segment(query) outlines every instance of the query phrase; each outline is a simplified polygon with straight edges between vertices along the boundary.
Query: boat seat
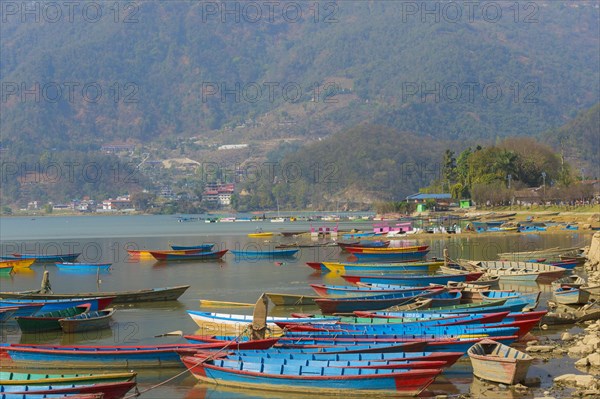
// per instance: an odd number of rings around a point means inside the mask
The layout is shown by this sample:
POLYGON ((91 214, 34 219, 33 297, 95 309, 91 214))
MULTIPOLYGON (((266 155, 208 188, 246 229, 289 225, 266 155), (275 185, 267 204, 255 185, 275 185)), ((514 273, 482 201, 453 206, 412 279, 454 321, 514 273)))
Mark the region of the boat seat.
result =
POLYGON ((361 373, 360 374, 361 369, 357 368, 344 368, 340 370, 342 370, 342 374, 346 376, 355 375, 360 375, 361 373))
POLYGON ((300 373, 303 375, 313 375, 322 376, 324 368, 322 367, 300 366, 300 373))

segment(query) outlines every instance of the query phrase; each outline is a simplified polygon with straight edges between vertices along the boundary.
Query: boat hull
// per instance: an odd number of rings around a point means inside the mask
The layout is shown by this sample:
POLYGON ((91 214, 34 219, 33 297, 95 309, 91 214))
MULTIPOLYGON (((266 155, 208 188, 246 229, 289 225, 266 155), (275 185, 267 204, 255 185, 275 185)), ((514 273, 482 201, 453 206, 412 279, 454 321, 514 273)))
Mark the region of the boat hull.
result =
MULTIPOLYGON (((305 374, 301 375, 272 374, 264 372, 264 364, 262 364, 261 371, 241 371, 205 363, 200 363, 202 359, 191 357, 183 357, 182 360, 190 370, 195 377, 202 381, 214 384, 243 388, 288 392, 305 392, 310 391, 313 395, 318 393, 327 394, 362 395, 369 394, 391 396, 416 396, 432 383, 441 370, 422 370, 416 371, 380 374, 359 375, 360 369, 354 369, 348 376, 316 375, 305 374)), ((285 366, 279 368, 285 370, 285 366)))
POLYGON ((82 293, 64 294, 42 294, 15 292, 0 292, 0 298, 7 299, 28 299, 40 301, 51 299, 69 299, 85 297, 114 297, 113 303, 133 303, 144 302, 167 301, 177 300, 190 286, 182 286, 139 290, 135 291, 109 292, 82 293))

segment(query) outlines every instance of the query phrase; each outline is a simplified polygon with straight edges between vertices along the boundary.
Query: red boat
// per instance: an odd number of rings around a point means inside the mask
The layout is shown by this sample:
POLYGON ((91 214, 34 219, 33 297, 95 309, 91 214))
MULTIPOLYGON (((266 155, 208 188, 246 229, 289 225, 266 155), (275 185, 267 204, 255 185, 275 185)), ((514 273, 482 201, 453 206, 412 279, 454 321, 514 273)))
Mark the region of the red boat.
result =
POLYGON ((23 392, 12 391, 4 393, 9 397, 60 397, 68 395, 79 395, 67 397, 87 397, 82 395, 100 395, 104 399, 119 399, 124 397, 132 388, 136 386, 136 382, 132 381, 127 382, 106 383, 87 385, 65 386, 46 386, 39 390, 35 387, 23 385, 23 392))
POLYGON ((221 258, 228 252, 227 248, 226 250, 214 252, 198 252, 186 254, 182 254, 166 253, 153 251, 149 251, 152 256, 156 259, 160 261, 178 261, 201 260, 216 260, 221 258))

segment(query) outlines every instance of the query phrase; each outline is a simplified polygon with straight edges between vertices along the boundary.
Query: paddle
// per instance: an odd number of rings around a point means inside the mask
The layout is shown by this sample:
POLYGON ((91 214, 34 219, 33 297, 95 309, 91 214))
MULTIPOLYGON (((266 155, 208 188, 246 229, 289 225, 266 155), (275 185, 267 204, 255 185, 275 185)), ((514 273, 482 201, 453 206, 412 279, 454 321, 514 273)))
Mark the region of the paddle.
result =
POLYGON ((179 330, 177 330, 175 331, 169 332, 161 334, 154 336, 155 338, 169 336, 183 336, 183 331, 179 330))
POLYGON ((201 298, 200 302, 200 306, 203 307, 252 307, 256 304, 251 303, 233 302, 224 301, 208 300, 202 300, 201 298))

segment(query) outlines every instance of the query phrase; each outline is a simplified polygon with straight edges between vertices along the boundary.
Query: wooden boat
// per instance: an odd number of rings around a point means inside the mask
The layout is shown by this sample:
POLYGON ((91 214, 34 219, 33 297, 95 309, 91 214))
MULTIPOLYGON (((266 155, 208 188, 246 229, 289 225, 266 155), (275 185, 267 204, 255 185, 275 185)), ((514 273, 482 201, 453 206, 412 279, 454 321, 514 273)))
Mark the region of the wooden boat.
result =
MULTIPOLYGON (((212 312, 204 312, 189 310, 187 312, 192 319, 202 330, 215 331, 225 334, 229 332, 240 332, 253 322, 253 315, 228 314, 212 312)), ((282 330, 274 322, 286 322, 291 321, 300 323, 303 322, 316 322, 333 323, 340 318, 322 317, 312 318, 276 317, 267 317, 267 327, 274 333, 282 333, 282 330)))
POLYGON ((567 286, 568 287, 579 288, 587 284, 586 280, 580 276, 572 274, 572 275, 566 276, 552 282, 551 284, 553 291, 561 287, 567 286))
POLYGON ((315 299, 319 298, 318 296, 302 295, 287 294, 273 293, 265 293, 270 300, 275 306, 316 306, 315 299))
POLYGON ((234 255, 238 257, 256 258, 267 257, 290 257, 296 255, 299 251, 299 249, 275 249, 273 250, 258 251, 252 250, 231 250, 230 252, 234 255))
POLYGON ((561 305, 556 306, 542 318, 542 323, 551 325, 564 324, 573 324, 588 321, 600 320, 600 303, 593 301, 581 306, 576 307, 561 305))
POLYGON ((174 245, 170 245, 173 251, 174 250, 184 250, 205 251, 211 251, 215 244, 211 243, 206 243, 208 244, 203 244, 191 246, 174 245))
POLYGON ((337 245, 343 250, 349 247, 358 248, 385 248, 389 247, 390 241, 371 241, 363 240, 365 241, 342 242, 337 242, 337 245))
MULTIPOLYGON (((332 361, 357 361, 386 362, 407 361, 411 362, 416 361, 430 361, 445 362, 448 367, 455 363, 465 354, 462 352, 419 352, 411 350, 388 352, 339 353, 332 353, 329 351, 322 351, 307 349, 295 349, 297 350, 270 348, 266 350, 247 350, 234 353, 237 358, 260 356, 275 359, 287 359, 289 358, 311 360, 332 361)), ((194 338, 206 339, 211 337, 185 336, 185 338, 194 342, 194 338)), ((223 337, 225 341, 230 341, 232 337, 223 337)), ((414 346, 415 343, 411 343, 410 346, 414 346)), ((409 349, 406 345, 404 348, 409 349)))
POLYGON ((530 365, 534 361, 532 357, 525 353, 492 340, 483 340, 470 348, 467 352, 472 363, 474 375, 482 379, 495 382, 511 385, 521 382, 525 379, 530 365))
MULTIPOLYGON (((66 346, 11 344, 0 346, 0 355, 8 354, 9 358, 17 367, 50 369, 59 366, 65 369, 125 369, 182 367, 177 350, 186 349, 219 351, 224 348, 237 349, 265 349, 270 348, 277 342, 278 338, 276 338, 244 342, 236 342, 233 346, 230 341, 225 345, 221 343, 209 343, 200 345, 192 344, 182 344, 130 346, 126 345, 116 346, 94 346, 86 345, 66 346)), ((4 357, 3 362, 8 361, 4 357)))
MULTIPOLYGON (((390 361, 386 360, 378 361, 344 360, 346 361, 330 360, 310 359, 306 357, 296 358, 292 355, 285 357, 266 357, 258 355, 253 355, 245 353, 227 355, 218 357, 220 359, 228 359, 226 360, 248 363, 260 363, 267 359, 270 364, 279 364, 283 366, 290 365, 300 365, 308 367, 339 367, 360 368, 383 369, 409 369, 413 370, 420 369, 447 368, 448 364, 444 361, 415 361, 411 360, 399 361, 390 361)), ((194 357, 211 357, 210 353, 206 354, 196 353, 194 357)))
POLYGON ((12 273, 14 268, 13 266, 1 265, 0 266, 0 275, 8 275, 12 273))
MULTIPOLYGON (((381 284, 361 284, 349 286, 316 284, 310 284, 311 288, 321 297, 326 297, 337 296, 335 297, 354 296, 379 295, 383 294, 403 292, 421 292, 426 287, 405 287, 397 285, 381 284)), ((441 288, 442 286, 435 285, 426 288, 441 288)))
POLYGON ((124 397, 126 393, 136 386, 136 382, 132 381, 126 381, 124 382, 102 383, 98 384, 78 385, 72 384, 68 385, 32 386, 28 385, 10 386, 4 387, 3 396, 8 399, 19 398, 44 398, 49 397, 53 398, 64 397, 79 397, 79 395, 98 394, 104 399, 119 399, 124 397))
POLYGON ((90 310, 88 305, 78 306, 33 316, 14 317, 23 333, 38 333, 47 331, 60 330, 61 328, 59 320, 63 318, 75 316, 90 310))
POLYGON ((206 251, 194 249, 182 250, 136 250, 128 249, 127 251, 130 257, 134 258, 147 259, 155 259, 152 253, 171 254, 195 254, 201 252, 206 252, 206 251))
POLYGON ((201 381, 220 385, 274 391, 292 392, 297 391, 305 393, 309 391, 313 394, 341 394, 348 395, 363 394, 393 396, 415 396, 419 394, 434 381, 435 377, 441 373, 441 369, 407 370, 394 370, 389 372, 381 373, 376 369, 362 368, 285 366, 269 363, 268 358, 259 363, 249 363, 219 359, 211 361, 201 357, 183 356, 182 361, 195 377, 201 381))
POLYGON ((392 263, 385 264, 369 263, 354 263, 332 262, 323 262, 320 264, 330 272, 339 273, 365 272, 383 272, 387 273, 414 272, 418 272, 429 273, 434 272, 445 263, 442 261, 426 261, 424 262, 414 262, 392 263))
POLYGON ((422 246, 417 246, 395 247, 380 247, 350 246, 346 246, 345 250, 351 253, 388 253, 395 252, 393 253, 412 252, 417 252, 426 250, 430 247, 427 244, 422 246))
POLYGON ((206 300, 200 299, 200 307, 254 307, 255 303, 250 303, 234 302, 228 301, 210 300, 206 300))
POLYGON ((505 261, 474 261, 470 263, 481 270, 485 271, 488 275, 497 276, 502 280, 525 281, 553 281, 565 275, 566 269, 546 264, 540 263, 505 261))
POLYGON ((436 284, 445 285, 450 281, 461 282, 468 282, 476 280, 483 275, 483 272, 473 272, 475 273, 447 275, 417 275, 413 276, 405 275, 387 275, 383 276, 369 275, 342 275, 341 277, 352 284, 363 283, 372 283, 385 284, 402 285, 416 287, 425 287, 432 283, 436 284))
POLYGON ((582 290, 589 293, 591 298, 598 300, 600 299, 600 285, 596 285, 594 286, 584 286, 580 288, 582 290))
POLYGON ((52 299, 66 299, 88 297, 113 297, 113 304, 164 301, 171 301, 176 300, 191 286, 187 285, 185 286, 180 286, 161 288, 154 288, 128 291, 81 293, 45 294, 38 291, 8 292, 0 292, 0 298, 5 299, 28 299, 42 301, 52 299))
POLYGON ((13 260, 1 260, 0 263, 0 268, 4 266, 12 266, 14 271, 17 271, 23 269, 29 269, 31 265, 35 262, 35 259, 15 259, 13 260))
POLYGON ((314 300, 323 314, 344 313, 350 313, 357 310, 376 310, 388 308, 392 306, 410 303, 418 297, 431 297, 445 292, 445 289, 436 289, 403 291, 387 294, 360 296, 333 298, 321 298, 314 300))
POLYGON ((45 313, 69 308, 77 306, 86 305, 93 311, 98 310, 102 310, 109 306, 113 301, 115 297, 93 297, 91 298, 80 298, 58 299, 49 299, 41 301, 26 299, 13 299, 0 301, 0 307, 4 307, 6 306, 10 307, 33 304, 36 305, 42 305, 41 309, 38 310, 45 313))
POLYGON ((360 261, 369 262, 381 261, 392 262, 401 262, 422 261, 426 256, 429 252, 428 248, 427 250, 417 251, 395 252, 370 252, 372 251, 364 252, 354 252, 351 254, 360 261))
POLYGON ((161 261, 189 261, 212 260, 216 260, 221 258, 228 252, 227 248, 226 250, 215 252, 199 252, 187 254, 177 254, 165 253, 150 251, 150 252, 155 259, 161 261))
POLYGON ((560 304, 567 305, 571 305, 584 304, 588 302, 590 298, 590 292, 585 291, 580 288, 565 286, 561 286, 553 291, 553 297, 554 301, 560 304))
POLYGON ((98 271, 96 270, 106 271, 110 270, 112 263, 84 263, 62 262, 57 262, 56 265, 59 269, 67 271, 98 271))
POLYGON ((27 259, 35 259, 35 263, 44 263, 67 262, 74 262, 81 253, 76 253, 53 255, 31 254, 14 253, 10 256, 0 256, 0 259, 10 260, 27 259))
POLYGON ((60 327, 64 333, 73 333, 100 330, 110 328, 110 323, 112 316, 114 313, 114 309, 110 308, 105 310, 90 312, 86 312, 73 316, 64 318, 59 320, 60 327))
POLYGON ((25 385, 32 386, 36 385, 73 384, 88 384, 97 383, 118 382, 131 381, 136 377, 137 373, 133 372, 128 372, 101 374, 37 374, 13 372, 4 371, 0 371, 0 385, 25 385))
POLYGON ((274 233, 272 232, 254 232, 256 233, 251 233, 247 234, 248 237, 255 238, 270 237, 274 235, 274 233))
POLYGON ((513 252, 499 253, 498 255, 499 259, 511 261, 525 261, 530 259, 549 258, 567 254, 575 254, 580 251, 580 247, 574 247, 566 248, 554 247, 541 250, 528 251, 518 252, 513 252))

